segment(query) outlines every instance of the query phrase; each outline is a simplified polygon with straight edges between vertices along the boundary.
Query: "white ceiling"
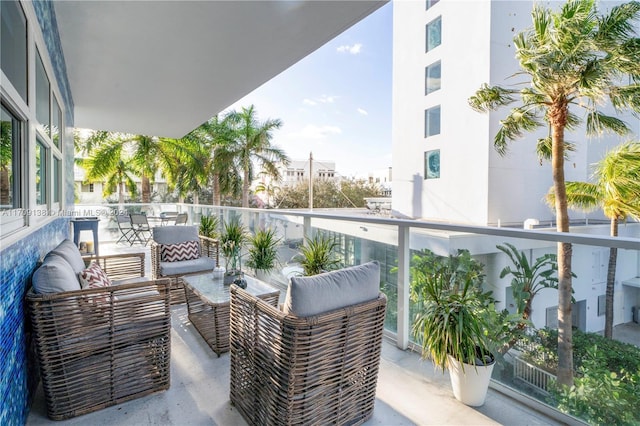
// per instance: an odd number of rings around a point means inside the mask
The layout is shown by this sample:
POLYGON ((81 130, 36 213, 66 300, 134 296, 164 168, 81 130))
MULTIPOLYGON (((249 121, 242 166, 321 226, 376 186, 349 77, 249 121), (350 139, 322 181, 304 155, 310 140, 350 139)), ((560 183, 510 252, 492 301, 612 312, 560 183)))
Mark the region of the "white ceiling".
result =
POLYGON ((387 0, 315 1, 95 1, 55 1, 55 10, 74 102, 76 127, 179 138, 286 69, 383 5, 387 0))

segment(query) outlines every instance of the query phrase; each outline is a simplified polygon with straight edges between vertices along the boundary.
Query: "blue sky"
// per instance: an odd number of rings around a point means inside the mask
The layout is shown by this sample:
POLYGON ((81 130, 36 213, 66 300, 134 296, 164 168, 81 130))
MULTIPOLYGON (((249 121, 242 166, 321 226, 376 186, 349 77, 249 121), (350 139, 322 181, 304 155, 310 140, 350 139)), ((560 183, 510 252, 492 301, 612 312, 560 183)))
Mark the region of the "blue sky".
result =
POLYGON ((230 107, 235 109, 254 104, 261 122, 269 118, 280 118, 284 125, 273 133, 273 143, 283 149, 292 160, 308 159, 311 150, 316 161, 334 161, 339 174, 345 176, 366 176, 367 172, 391 166, 391 85, 392 63, 392 4, 388 3, 371 15, 257 89, 230 107))

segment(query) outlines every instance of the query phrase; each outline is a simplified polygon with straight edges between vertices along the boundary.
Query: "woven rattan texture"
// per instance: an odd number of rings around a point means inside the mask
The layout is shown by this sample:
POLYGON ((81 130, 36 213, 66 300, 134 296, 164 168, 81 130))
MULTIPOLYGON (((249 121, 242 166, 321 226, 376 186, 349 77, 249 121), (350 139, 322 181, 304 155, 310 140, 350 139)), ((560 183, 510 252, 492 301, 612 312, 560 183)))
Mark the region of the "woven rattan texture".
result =
MULTIPOLYGON (((182 304, 186 302, 184 288, 181 280, 179 279, 181 275, 169 275, 163 276, 160 271, 161 251, 161 245, 152 240, 151 247, 151 273, 153 279, 163 278, 167 278, 171 279, 171 304, 182 304)), ((216 260, 216 265, 219 265, 219 241, 208 237, 200 236, 200 248, 201 256, 205 256, 216 260)), ((197 271, 196 273, 201 273, 201 271, 197 271)))
POLYGON ((299 425, 360 424, 372 417, 380 358, 386 297, 382 294, 375 300, 312 317, 300 318, 288 315, 233 286, 231 290, 230 385, 231 401, 250 425, 299 425))
POLYGON ((170 382, 170 305, 169 280, 159 280, 43 295, 34 294, 31 290, 26 296, 34 332, 48 415, 52 420, 62 420, 91 412, 169 388, 170 382))
MULTIPOLYGON (((213 303, 197 293, 192 287, 185 283, 184 286, 185 295, 188 306, 188 318, 214 352, 219 356, 224 353, 229 351, 230 317, 230 301, 219 303, 213 303)), ((277 306, 279 298, 279 290, 274 289, 272 293, 265 294, 257 296, 272 306, 277 306)))

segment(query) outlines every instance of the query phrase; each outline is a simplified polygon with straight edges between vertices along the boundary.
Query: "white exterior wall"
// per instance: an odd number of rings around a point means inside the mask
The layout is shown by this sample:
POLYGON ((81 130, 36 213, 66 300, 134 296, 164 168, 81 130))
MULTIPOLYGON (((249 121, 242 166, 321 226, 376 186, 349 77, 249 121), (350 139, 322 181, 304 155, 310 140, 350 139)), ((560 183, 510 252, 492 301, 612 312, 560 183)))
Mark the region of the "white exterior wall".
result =
MULTIPOLYGON (((522 77, 510 78, 518 69, 513 42, 514 35, 531 25, 532 1, 461 0, 442 0, 426 11, 424 0, 394 0, 393 98, 393 209, 396 214, 407 217, 484 225, 502 225, 519 224, 530 218, 551 222, 555 216, 542 199, 553 183, 549 163, 540 164, 535 152, 536 140, 548 133, 544 128, 512 143, 507 156, 501 158, 493 148, 493 139, 499 127, 499 121, 507 115, 508 109, 485 114, 474 112, 466 101, 484 83, 509 86, 522 81, 522 77), (442 44, 425 54, 425 26, 438 16, 442 17, 442 44), (424 138, 425 109, 441 104, 441 134, 424 138), (441 59, 441 89, 425 96, 425 66, 441 59), (440 148, 440 179, 424 179, 424 152, 440 148)), ((577 145, 577 152, 571 154, 565 166, 566 180, 588 180, 592 170, 591 165, 599 160, 607 149, 640 134, 640 121, 629 114, 622 117, 636 133, 630 137, 609 136, 596 139, 586 137, 582 129, 574 133, 567 132, 566 139, 577 145)), ((588 213, 570 212, 571 219, 603 218, 600 212, 588 213)), ((600 9, 606 9, 621 2, 603 1, 600 9)), ((554 7, 562 2, 543 2, 554 7)))

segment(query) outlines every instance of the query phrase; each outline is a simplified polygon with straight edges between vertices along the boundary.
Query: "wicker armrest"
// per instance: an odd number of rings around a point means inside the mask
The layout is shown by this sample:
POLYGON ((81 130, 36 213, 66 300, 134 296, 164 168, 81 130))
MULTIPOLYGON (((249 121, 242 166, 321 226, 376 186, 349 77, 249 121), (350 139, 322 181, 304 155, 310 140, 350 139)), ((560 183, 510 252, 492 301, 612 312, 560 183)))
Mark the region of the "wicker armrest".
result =
POLYGON ((231 291, 230 374, 230 396, 233 403, 250 425, 268 424, 286 419, 294 419, 301 424, 325 423, 348 424, 359 424, 371 417, 374 406, 386 304, 386 297, 381 292, 377 299, 308 317, 299 317, 282 312, 232 284, 231 291))
POLYGON ((219 240, 200 235, 199 237, 201 244, 202 255, 216 260, 216 265, 219 265, 219 240))
POLYGON ((96 261, 111 280, 141 277, 145 276, 145 252, 140 252, 138 253, 132 253, 97 256, 84 256, 83 259, 87 265, 92 261, 96 261))
POLYGON ((35 294, 32 288, 27 294, 26 299, 32 324, 49 418, 56 420, 61 420, 87 413, 168 388, 170 383, 170 332, 171 326, 169 280, 157 280, 97 288, 90 288, 52 294, 35 294))
POLYGON ((160 251, 161 245, 155 242, 156 241, 151 241, 151 246, 150 250, 151 258, 151 275, 153 279, 161 278, 160 269, 160 265, 159 265, 161 257, 160 251))

